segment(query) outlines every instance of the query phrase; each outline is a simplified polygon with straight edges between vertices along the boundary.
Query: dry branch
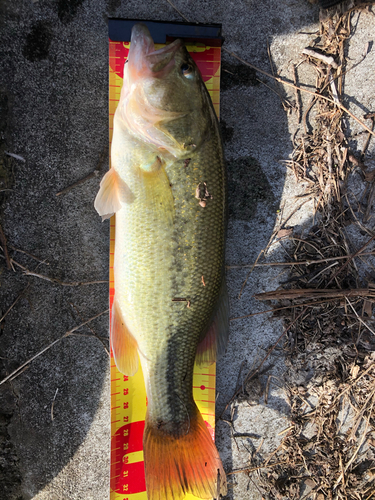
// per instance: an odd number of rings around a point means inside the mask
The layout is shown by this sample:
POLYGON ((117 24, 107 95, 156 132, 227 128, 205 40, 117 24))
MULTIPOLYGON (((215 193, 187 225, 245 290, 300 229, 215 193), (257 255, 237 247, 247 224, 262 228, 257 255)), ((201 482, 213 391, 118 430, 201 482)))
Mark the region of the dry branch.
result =
POLYGON ((45 275, 44 275, 25 269, 23 273, 27 276, 31 276, 39 278, 43 280, 58 284, 58 285, 72 287, 89 285, 96 284, 108 284, 108 280, 102 280, 90 281, 86 282, 84 281, 64 282, 56 278, 49 277, 45 275))
POLYGON ((22 297, 24 296, 30 285, 28 284, 25 289, 21 292, 15 300, 3 315, 0 319, 0 323, 4 320, 9 313, 22 297))
POLYGON ((77 181, 71 185, 65 188, 61 191, 57 193, 56 192, 56 196, 59 196, 84 183, 90 179, 96 177, 98 177, 104 165, 105 160, 107 156, 108 148, 108 146, 106 146, 101 154, 99 158, 98 164, 94 171, 93 171, 89 174, 83 178, 77 181))
POLYGON ((54 341, 28 360, 10 374, 2 380, 0 381, 0 385, 4 384, 4 383, 18 375, 22 372, 24 368, 41 355, 50 349, 56 344, 65 338, 72 334, 81 327, 86 325, 95 319, 109 312, 109 309, 108 309, 98 314, 83 322, 79 325, 66 332, 60 337, 54 341))
POLYGON ((11 267, 10 259, 7 247, 7 240, 4 233, 2 228, 0 224, 0 239, 2 246, 6 262, 7 266, 7 267, 10 271, 11 267))
POLYGON ((335 299, 351 297, 363 297, 375 299, 375 289, 366 288, 358 289, 349 289, 345 290, 339 289, 311 289, 302 289, 280 290, 255 294, 254 297, 258 300, 262 301, 269 300, 281 300, 286 299, 297 300, 302 299, 335 299))

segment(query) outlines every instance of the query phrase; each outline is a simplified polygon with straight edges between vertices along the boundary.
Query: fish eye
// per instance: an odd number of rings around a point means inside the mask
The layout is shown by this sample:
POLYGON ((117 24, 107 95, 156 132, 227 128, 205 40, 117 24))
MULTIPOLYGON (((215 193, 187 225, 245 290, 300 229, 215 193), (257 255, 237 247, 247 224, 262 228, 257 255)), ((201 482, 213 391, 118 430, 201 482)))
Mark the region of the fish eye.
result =
POLYGON ((191 78, 193 75, 193 69, 192 65, 191 65, 187 63, 183 63, 180 68, 183 76, 184 76, 187 78, 191 78))

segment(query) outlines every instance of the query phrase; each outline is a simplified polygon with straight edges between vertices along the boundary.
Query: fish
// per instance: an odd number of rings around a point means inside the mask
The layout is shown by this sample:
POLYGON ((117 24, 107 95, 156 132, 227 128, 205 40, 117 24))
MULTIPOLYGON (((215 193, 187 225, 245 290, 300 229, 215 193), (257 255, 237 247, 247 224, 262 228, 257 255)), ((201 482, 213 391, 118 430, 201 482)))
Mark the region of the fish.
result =
POLYGON ((227 492, 225 472, 218 452, 193 398, 193 371, 195 361, 200 365, 212 363, 225 351, 229 329, 229 304, 226 286, 224 261, 227 218, 227 188, 226 169, 218 121, 209 95, 197 66, 189 54, 182 40, 178 39, 157 51, 147 26, 137 23, 132 30, 129 54, 124 67, 123 85, 115 114, 111 152, 111 167, 102 180, 94 205, 103 220, 115 214, 115 244, 114 267, 115 293, 112 311, 111 344, 116 365, 121 373, 131 376, 137 372, 139 359, 144 376, 147 398, 147 410, 143 440, 147 500, 180 500, 190 493, 200 498, 218 498, 227 492))

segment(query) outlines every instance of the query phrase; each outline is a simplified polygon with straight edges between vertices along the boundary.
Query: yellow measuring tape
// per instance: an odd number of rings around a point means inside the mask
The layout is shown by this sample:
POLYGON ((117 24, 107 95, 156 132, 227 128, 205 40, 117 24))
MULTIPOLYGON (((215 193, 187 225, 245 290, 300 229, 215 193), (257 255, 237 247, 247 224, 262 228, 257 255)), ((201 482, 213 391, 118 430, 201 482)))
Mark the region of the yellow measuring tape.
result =
MULTIPOLYGON (((111 351, 111 453, 110 500, 147 500, 144 471, 143 446, 143 433, 145 421, 147 401, 143 375, 140 362, 137 373, 131 377, 125 376, 117 370, 111 351)), ((193 381, 193 396, 213 439, 215 426, 215 387, 216 363, 206 367, 195 366, 193 381)), ((198 65, 212 99, 216 113, 219 117, 219 102, 221 47, 213 47, 200 43, 186 46, 191 55, 198 65)), ((110 40, 109 45, 109 117, 110 141, 112 141, 113 127, 113 118, 120 96, 124 63, 127 58, 130 42, 114 42, 110 40)), ((112 309, 114 293, 114 275, 113 270, 115 238, 115 217, 111 217, 110 226, 110 304, 112 309)), ((187 494, 186 500, 197 499, 193 495, 187 494)))

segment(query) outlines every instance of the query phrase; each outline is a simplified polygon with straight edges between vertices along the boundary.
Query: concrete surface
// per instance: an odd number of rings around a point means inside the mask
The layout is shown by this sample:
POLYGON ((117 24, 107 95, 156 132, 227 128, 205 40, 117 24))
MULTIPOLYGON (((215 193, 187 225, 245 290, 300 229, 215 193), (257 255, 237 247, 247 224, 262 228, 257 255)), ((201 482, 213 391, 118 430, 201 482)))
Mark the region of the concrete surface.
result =
MULTIPOLYGON (((92 205, 100 180, 95 177, 56 198, 56 193, 93 171, 106 146, 108 134, 107 97, 108 66, 107 16, 178 21, 182 18, 166 1, 76 0, 0 0, 0 155, 0 191, 2 206, 2 226, 10 244, 47 262, 42 264, 24 254, 11 252, 15 260, 28 269, 66 282, 108 280, 108 223, 102 224, 92 205), (4 150, 23 156, 25 162, 4 155, 4 150)), ((0 499, 5 500, 103 500, 109 496, 109 357, 101 342, 86 327, 57 343, 14 380, 0 386, 0 499)), ((294 181, 280 162, 292 152, 292 138, 296 125, 295 115, 286 116, 278 96, 256 80, 255 71, 245 69, 227 54, 223 54, 223 81, 221 96, 221 115, 230 183, 230 216, 228 236, 227 265, 251 264, 267 243, 276 225, 296 208, 294 181)), ((107 285, 63 286, 7 269, 1 260, 0 317, 29 283, 28 289, 0 325, 0 379, 76 325, 107 309, 108 294, 107 285)), ((256 1, 242 0, 235 3, 175 0, 176 5, 190 21, 222 23, 226 47, 266 71, 270 71, 267 40, 276 70, 291 79, 290 63, 301 61, 301 51, 313 40, 318 29, 319 8, 305 0, 256 1)), ((245 465, 250 452, 264 439, 262 454, 274 449, 282 437, 278 433, 288 427, 288 408, 284 396, 282 375, 284 370, 282 352, 277 348, 264 367, 266 371, 254 385, 249 400, 235 405, 234 432, 246 435, 233 440, 227 423, 220 421, 217 427, 217 444, 227 472, 245 465), (267 405, 264 401, 264 387, 269 374, 274 374, 267 405)), ((234 392, 242 363, 244 373, 259 361, 281 333, 281 323, 265 314, 231 322, 230 340, 226 356, 217 364, 218 415, 234 392)), ((265 309, 251 297, 258 291, 275 289, 283 278, 279 269, 256 269, 249 280, 240 300, 238 296, 247 268, 227 270, 233 318, 265 309)), ((367 58, 346 77, 347 104, 360 116, 375 109, 374 94, 374 51, 371 44, 367 58)), ((357 63, 374 35, 375 19, 372 13, 362 13, 348 47, 350 60, 357 63)), ((261 493, 246 475, 231 475, 228 499, 261 499, 261 493)), ((288 224, 302 228, 310 223, 311 205, 307 204, 288 224)), ((108 318, 105 314, 89 325, 106 344, 108 318)), ((299 81, 313 82, 313 76, 305 64, 299 68, 299 81)), ((275 245, 270 248, 269 259, 283 259, 283 250, 275 245)), ((359 149, 365 137, 361 133, 351 146, 359 149)), ((277 86, 278 92, 293 99, 293 92, 277 86)), ((375 155, 373 141, 368 155, 375 155)), ((347 125, 360 132, 351 121, 347 125)))

